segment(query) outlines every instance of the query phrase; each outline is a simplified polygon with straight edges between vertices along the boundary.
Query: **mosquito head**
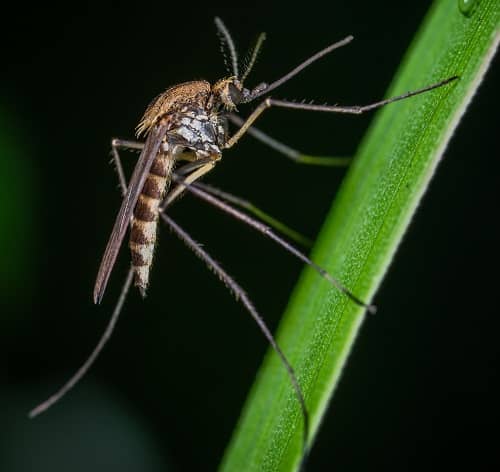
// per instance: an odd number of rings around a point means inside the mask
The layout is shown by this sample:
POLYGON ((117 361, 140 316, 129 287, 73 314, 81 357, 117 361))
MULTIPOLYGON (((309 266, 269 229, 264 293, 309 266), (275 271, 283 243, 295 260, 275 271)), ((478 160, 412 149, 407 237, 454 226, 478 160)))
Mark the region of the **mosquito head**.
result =
POLYGON ((246 97, 250 94, 250 90, 246 89, 238 78, 233 76, 228 78, 222 79, 218 81, 213 85, 211 90, 210 105, 215 108, 222 107, 227 111, 231 111, 235 110, 238 104, 245 101, 246 97))
POLYGON ((213 90, 220 97, 220 101, 228 110, 232 110, 240 103, 249 101, 250 95, 250 91, 244 88, 243 84, 256 63, 257 57, 266 38, 265 33, 261 33, 258 37, 255 45, 246 59, 243 73, 240 74, 240 68, 236 46, 227 28, 220 18, 216 17, 215 24, 221 39, 221 45, 228 72, 233 75, 227 79, 223 79, 219 81, 214 85, 213 90))

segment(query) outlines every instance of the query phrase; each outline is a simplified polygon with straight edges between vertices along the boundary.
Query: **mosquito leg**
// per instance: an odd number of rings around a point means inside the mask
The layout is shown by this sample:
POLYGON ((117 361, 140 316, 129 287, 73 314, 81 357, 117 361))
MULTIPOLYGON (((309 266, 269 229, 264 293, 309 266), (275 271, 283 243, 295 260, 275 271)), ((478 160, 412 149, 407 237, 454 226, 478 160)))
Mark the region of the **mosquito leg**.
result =
MULTIPOLYGON (((218 159, 211 158, 207 158, 207 160, 200 161, 200 166, 184 178, 185 182, 189 184, 200 178, 212 170, 216 164, 218 159)), ((186 186, 184 185, 177 185, 174 189, 167 194, 165 198, 160 207, 160 211, 165 209, 165 208, 173 203, 181 194, 185 192, 186 186)), ((191 167, 191 164, 186 165, 191 167)), ((182 167, 180 171, 182 174, 182 167)), ((197 163, 191 163, 194 164, 199 164, 197 163)))
POLYGON ((357 106, 340 106, 320 105, 301 103, 296 103, 283 100, 279 100, 269 99, 269 106, 315 111, 329 112, 351 114, 361 114, 384 106, 391 103, 409 98, 426 92, 440 87, 458 79, 458 76, 454 76, 447 79, 417 90, 407 92, 401 95, 375 102, 367 105, 357 106))
MULTIPOLYGON (((194 180, 201 177, 201 175, 193 175, 196 170, 201 168, 210 163, 214 161, 209 156, 208 158, 204 158, 197 161, 191 162, 181 167, 174 172, 174 174, 180 177, 185 178, 191 178, 195 177, 194 180)), ((172 191, 168 192, 160 206, 160 210, 163 210, 170 206, 176 200, 185 193, 186 188, 177 184, 172 191)), ((208 169, 208 171, 205 171, 201 174, 203 175, 212 169, 208 169)))
POLYGON ((112 150, 113 148, 120 149, 129 149, 141 151, 144 147, 144 143, 139 141, 125 140, 124 140, 117 138, 113 138, 111 142, 112 150))
POLYGON ((185 177, 192 173, 195 170, 213 161, 214 160, 210 157, 205 157, 207 158, 202 158, 184 165, 174 171, 176 175, 185 177))
MULTIPOLYGON (((133 268, 130 269, 111 317, 105 330, 98 343, 90 355, 84 363, 70 379, 54 394, 45 401, 30 411, 29 417, 34 418, 45 411, 57 402, 83 378, 95 361, 105 346, 114 330, 133 279, 133 268)), ((141 150, 143 146, 142 143, 131 141, 125 141, 114 139, 112 141, 112 154, 118 175, 122 195, 126 194, 127 185, 118 149, 134 149, 141 150)))
MULTIPOLYGON (((119 139, 114 137, 111 142, 111 150, 118 176, 122 192, 122 196, 124 196, 126 189, 126 181, 119 153, 119 149, 141 151, 144 146, 143 142, 119 139)), ((192 152, 187 151, 176 155, 176 159, 179 161, 183 160, 192 162, 196 160, 196 155, 192 152)))
POLYGON ((307 237, 289 227, 262 210, 249 201, 201 182, 196 182, 191 184, 191 185, 233 204, 250 212, 259 219, 283 234, 287 236, 292 240, 300 244, 305 247, 312 247, 313 241, 307 237))
POLYGON ((458 76, 454 76, 439 82, 417 90, 408 92, 398 96, 361 106, 342 106, 318 105, 303 103, 298 103, 282 100, 276 100, 269 97, 259 104, 246 120, 240 128, 226 143, 225 148, 229 148, 236 144, 239 140, 249 129, 257 119, 264 111, 272 106, 286 108, 313 111, 352 114, 361 114, 374 109, 379 108, 393 102, 399 101, 438 88, 458 79, 458 76))
MULTIPOLYGON (((313 165, 339 167, 345 167, 353 160, 349 157, 315 156, 307 155, 271 137, 259 129, 251 125, 246 132, 259 141, 275 150, 296 163, 313 165)), ((242 126, 245 120, 233 113, 229 113, 226 117, 237 126, 242 126)))
POLYGON ((294 370, 287 358, 277 343, 273 335, 260 315, 244 290, 196 241, 169 217, 163 210, 159 215, 176 235, 195 255, 205 262, 208 267, 228 288, 232 292, 236 299, 242 303, 245 308, 250 314, 269 343, 280 359, 286 370, 295 391, 296 396, 300 405, 304 423, 304 451, 306 451, 307 444, 307 440, 309 436, 309 417, 304 396, 296 375, 294 370))
MULTIPOLYGON (((124 140, 117 138, 113 138, 111 142, 112 149, 120 149, 141 151, 144 147, 144 143, 139 141, 124 140)), ((187 150, 181 153, 175 155, 177 160, 193 161, 197 159, 196 154, 192 151, 187 150)), ((165 142, 163 146, 166 146, 165 142)))
POLYGON ((116 170, 117 172, 122 196, 126 195, 127 187, 126 179, 121 160, 119 153, 119 149, 125 149, 142 150, 144 144, 140 142, 134 141, 129 141, 113 138, 111 142, 111 151, 116 170))
POLYGON ((260 103, 257 107, 243 123, 241 126, 231 138, 230 137, 223 148, 230 148, 236 144, 239 140, 248 130, 257 119, 265 110, 271 106, 270 98, 266 98, 263 102, 260 103))
POLYGON ((195 186, 184 183, 177 177, 173 176, 176 181, 186 186, 186 189, 201 199, 209 203, 215 207, 241 221, 272 240, 278 244, 297 258, 314 269, 317 273, 358 305, 364 307, 369 313, 376 313, 376 307, 361 300, 339 281, 332 276, 324 269, 310 259, 303 253, 285 240, 276 234, 267 226, 248 215, 240 211, 212 195, 195 186))
MULTIPOLYGON (((84 363, 70 379, 57 392, 35 408, 29 414, 29 418, 34 418, 45 411, 58 401, 81 380, 91 367, 105 346, 114 330, 133 279, 134 271, 132 267, 130 269, 111 317, 105 330, 98 343, 90 355, 84 363)), ((122 195, 125 195, 127 188, 127 184, 119 153, 119 149, 131 149, 140 150, 143 148, 143 144, 139 142, 114 139, 112 141, 112 154, 118 175, 120 187, 122 195)))
MULTIPOLYGON (((167 215, 164 212, 164 207, 172 202, 180 193, 171 197, 171 192, 160 209, 160 215, 162 218, 172 230, 199 258, 203 260, 214 273, 220 278, 236 297, 245 307, 256 322, 270 344, 280 358, 286 369, 291 381, 301 408, 302 414, 304 421, 304 450, 306 449, 306 445, 309 434, 309 419, 304 397, 293 368, 280 348, 264 321, 255 308, 248 296, 235 280, 231 278, 213 258, 205 251, 181 228, 167 215)), ((187 176, 185 180, 189 180, 193 182, 211 170, 217 161, 212 159, 187 176)), ((119 313, 120 310, 131 283, 134 270, 130 269, 129 276, 122 292, 122 296, 117 305, 115 312, 119 313)), ((121 162, 117 149, 113 145, 113 156, 118 169, 122 169, 121 162)), ((125 179, 120 177, 123 171, 118 170, 122 190, 126 191, 126 184, 125 179)), ((86 362, 86 369, 79 377, 84 374, 97 355, 97 351, 95 357, 86 362)), ((180 191, 185 190, 185 185, 179 186, 180 191)), ((103 349, 99 345, 96 351, 103 349)), ((111 332, 115 322, 108 331, 111 332)), ((191 166, 188 163, 184 168, 191 166)))
MULTIPOLYGON (((292 229, 287 226, 258 208, 250 202, 241 198, 208 185, 199 182, 193 183, 213 168, 214 162, 211 158, 201 160, 192 162, 175 171, 175 175, 180 178, 186 175, 185 179, 189 179, 191 183, 198 186, 208 192, 216 195, 223 199, 243 208, 252 213, 257 217, 298 243, 306 247, 312 247, 312 241, 298 232, 292 229), (192 170, 198 168, 203 168, 197 175, 192 170)), ((171 205, 182 193, 186 191, 185 185, 178 185, 168 194, 161 205, 161 209, 165 209, 171 205)))
POLYGON ((98 343, 90 355, 84 363, 70 379, 54 394, 45 401, 29 412, 29 417, 34 418, 45 411, 58 401, 81 380, 91 367, 111 336, 119 317, 126 297, 131 285, 133 278, 133 270, 131 267, 112 315, 105 330, 98 343))

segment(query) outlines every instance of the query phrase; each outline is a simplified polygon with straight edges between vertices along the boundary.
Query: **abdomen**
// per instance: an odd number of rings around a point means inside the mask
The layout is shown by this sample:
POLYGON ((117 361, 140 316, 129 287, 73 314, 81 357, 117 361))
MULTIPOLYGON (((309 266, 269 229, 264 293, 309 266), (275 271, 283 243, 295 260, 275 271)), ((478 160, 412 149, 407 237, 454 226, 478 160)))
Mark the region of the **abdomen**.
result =
POLYGON ((132 222, 129 246, 131 251, 132 261, 135 276, 134 283, 139 289, 142 296, 145 296, 149 280, 149 276, 152 263, 157 234, 157 229, 159 214, 159 207, 167 189, 174 163, 174 159, 170 153, 159 153, 154 161, 134 210, 132 222))

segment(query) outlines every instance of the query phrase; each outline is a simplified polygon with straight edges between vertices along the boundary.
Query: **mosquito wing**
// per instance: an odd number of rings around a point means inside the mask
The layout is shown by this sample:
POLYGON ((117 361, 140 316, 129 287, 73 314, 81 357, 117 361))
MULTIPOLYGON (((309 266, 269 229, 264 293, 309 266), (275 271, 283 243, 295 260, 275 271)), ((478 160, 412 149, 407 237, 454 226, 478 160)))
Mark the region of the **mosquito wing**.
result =
POLYGON ((110 275, 114 265, 123 239, 132 216, 133 211, 143 187, 153 162, 156 157, 167 129, 167 124, 160 124, 155 126, 150 130, 143 149, 138 160, 132 175, 125 195, 102 259, 99 269, 93 293, 95 303, 97 304, 101 302, 110 275))

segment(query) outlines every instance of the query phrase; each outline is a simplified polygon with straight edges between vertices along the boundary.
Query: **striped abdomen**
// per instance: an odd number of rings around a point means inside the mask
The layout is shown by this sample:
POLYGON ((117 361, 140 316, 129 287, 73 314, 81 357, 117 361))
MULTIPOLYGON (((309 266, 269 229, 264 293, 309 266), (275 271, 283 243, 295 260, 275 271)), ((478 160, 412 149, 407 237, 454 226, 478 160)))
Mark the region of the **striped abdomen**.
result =
POLYGON ((135 275, 135 284, 139 289, 144 297, 148 285, 150 269, 151 268, 157 231, 157 227, 159 215, 159 206, 166 192, 172 170, 174 163, 174 159, 170 153, 159 153, 153 163, 141 193, 139 197, 133 214, 129 246, 131 250, 132 261, 132 265, 135 275))

